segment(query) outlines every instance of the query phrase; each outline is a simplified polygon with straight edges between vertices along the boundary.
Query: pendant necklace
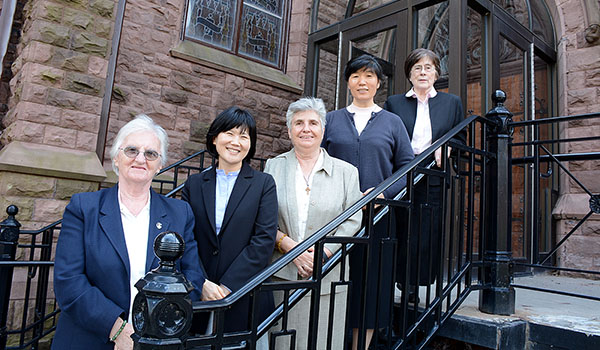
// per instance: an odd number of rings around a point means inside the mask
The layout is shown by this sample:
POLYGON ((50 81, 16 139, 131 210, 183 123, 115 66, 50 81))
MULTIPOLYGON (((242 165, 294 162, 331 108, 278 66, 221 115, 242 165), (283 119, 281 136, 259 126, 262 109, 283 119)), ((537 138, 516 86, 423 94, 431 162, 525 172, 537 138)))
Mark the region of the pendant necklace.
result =
MULTIPOLYGON (((305 190, 307 195, 310 195, 310 178, 312 174, 314 167, 315 166, 317 161, 315 161, 310 169, 308 177, 304 176, 304 175, 303 171, 302 174, 304 180, 306 184, 306 186, 305 190)), ((302 171, 302 167, 301 166, 301 171, 302 171)))

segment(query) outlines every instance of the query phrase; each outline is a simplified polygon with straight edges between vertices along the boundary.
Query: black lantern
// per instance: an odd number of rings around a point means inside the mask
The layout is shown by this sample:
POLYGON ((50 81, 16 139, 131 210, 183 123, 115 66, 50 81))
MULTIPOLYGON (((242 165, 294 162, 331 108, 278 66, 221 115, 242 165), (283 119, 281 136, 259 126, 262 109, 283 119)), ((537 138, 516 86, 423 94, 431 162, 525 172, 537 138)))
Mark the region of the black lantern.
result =
POLYGON ((178 233, 170 231, 159 233, 154 242, 154 252, 160 260, 159 266, 148 273, 134 285, 139 291, 134 300, 132 315, 135 334, 131 336, 135 341, 134 349, 175 349, 179 350, 183 349, 183 339, 190 328, 193 313, 191 300, 189 294, 194 288, 181 272, 176 271, 175 261, 182 256, 185 248, 185 242, 178 233))

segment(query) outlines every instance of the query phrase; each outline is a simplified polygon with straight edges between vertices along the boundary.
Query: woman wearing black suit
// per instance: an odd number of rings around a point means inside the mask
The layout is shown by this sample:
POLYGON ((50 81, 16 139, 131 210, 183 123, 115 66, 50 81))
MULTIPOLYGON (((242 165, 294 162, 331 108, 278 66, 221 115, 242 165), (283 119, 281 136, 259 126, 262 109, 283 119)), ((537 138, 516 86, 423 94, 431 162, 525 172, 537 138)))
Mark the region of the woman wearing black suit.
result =
MULTIPOLYGON (((462 104, 459 96, 437 91, 432 87, 441 74, 440 60, 437 54, 428 49, 420 48, 411 52, 407 58, 404 67, 406 75, 413 86, 407 93, 390 96, 386 102, 384 108, 400 116, 407 130, 415 156, 426 150, 433 143, 461 122, 464 117, 462 104)), ((431 176, 429 180, 429 192, 427 186, 427 181, 422 180, 415 186, 412 222, 410 230, 410 275, 408 281, 412 291, 417 285, 430 285, 436 280, 441 253, 440 238, 441 218, 440 214, 442 185, 439 177, 431 176), (431 209, 421 208, 426 202, 430 205, 431 209), (417 263, 419 267, 419 274, 417 282, 417 263), (419 226, 421 231, 419 242, 419 226), (430 253, 430 240, 432 249, 430 253), (419 259, 416 258, 419 251, 419 259)), ((400 284, 404 283, 406 277, 403 263, 405 260, 401 254, 397 260, 401 265, 397 267, 398 274, 397 279, 400 284)), ((437 168, 441 166, 441 147, 434 154, 437 168)), ((454 140, 461 143, 465 142, 465 135, 464 131, 454 140)), ((400 226, 407 217, 398 217, 400 226)), ((425 164, 429 164, 433 158, 429 158, 425 164)), ((401 243, 406 241, 399 237, 401 243)), ((400 244, 400 252, 404 251, 400 244)), ((415 300, 409 297, 410 302, 415 300)))
MULTIPOLYGON (((249 166, 249 160, 253 157, 256 147, 256 124, 249 112, 236 107, 231 107, 218 115, 208 130, 206 145, 209 152, 218 159, 217 165, 188 178, 182 192, 182 199, 190 203, 196 220, 194 231, 201 263, 206 279, 202 293, 202 300, 218 300, 239 289, 253 276, 267 266, 272 256, 277 229, 278 209, 275 183, 271 175, 254 170, 249 166)), ((225 332, 248 330, 254 325, 248 325, 249 297, 243 297, 225 313, 225 332)), ((260 296, 258 309, 262 314, 258 316, 257 322, 262 321, 274 307, 272 294, 264 292, 260 296)), ((194 328, 199 320, 196 317, 194 328)))

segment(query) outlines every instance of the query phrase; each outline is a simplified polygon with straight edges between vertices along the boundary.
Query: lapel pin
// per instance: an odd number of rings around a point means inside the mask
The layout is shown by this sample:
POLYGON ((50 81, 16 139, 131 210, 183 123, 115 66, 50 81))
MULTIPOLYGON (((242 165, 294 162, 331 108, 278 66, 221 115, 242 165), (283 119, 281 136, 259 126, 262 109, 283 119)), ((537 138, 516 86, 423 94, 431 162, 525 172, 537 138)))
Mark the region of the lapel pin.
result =
POLYGON ((162 230, 162 223, 161 222, 157 222, 156 224, 156 228, 160 230, 161 228, 162 230))

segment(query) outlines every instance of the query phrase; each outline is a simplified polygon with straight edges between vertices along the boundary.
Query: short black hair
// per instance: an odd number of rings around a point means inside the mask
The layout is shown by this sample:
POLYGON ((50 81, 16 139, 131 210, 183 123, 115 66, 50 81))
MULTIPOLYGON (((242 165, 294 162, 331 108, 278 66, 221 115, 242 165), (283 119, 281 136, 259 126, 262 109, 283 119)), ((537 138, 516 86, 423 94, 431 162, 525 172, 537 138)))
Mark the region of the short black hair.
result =
POLYGON ((377 76, 379 81, 381 81, 384 79, 383 70, 381 66, 375 57, 369 54, 363 54, 359 56, 352 59, 347 63, 344 71, 344 75, 346 82, 347 82, 352 74, 363 69, 370 70, 374 72, 377 76))
POLYGON ((244 130, 248 131, 250 138, 250 149, 244 160, 248 162, 254 157, 256 149, 257 136, 255 119, 253 117, 249 112, 236 106, 232 106, 219 114, 211 124, 207 133, 206 140, 206 147, 210 154, 216 158, 219 157, 216 147, 213 143, 214 139, 221 133, 239 127, 244 130))

